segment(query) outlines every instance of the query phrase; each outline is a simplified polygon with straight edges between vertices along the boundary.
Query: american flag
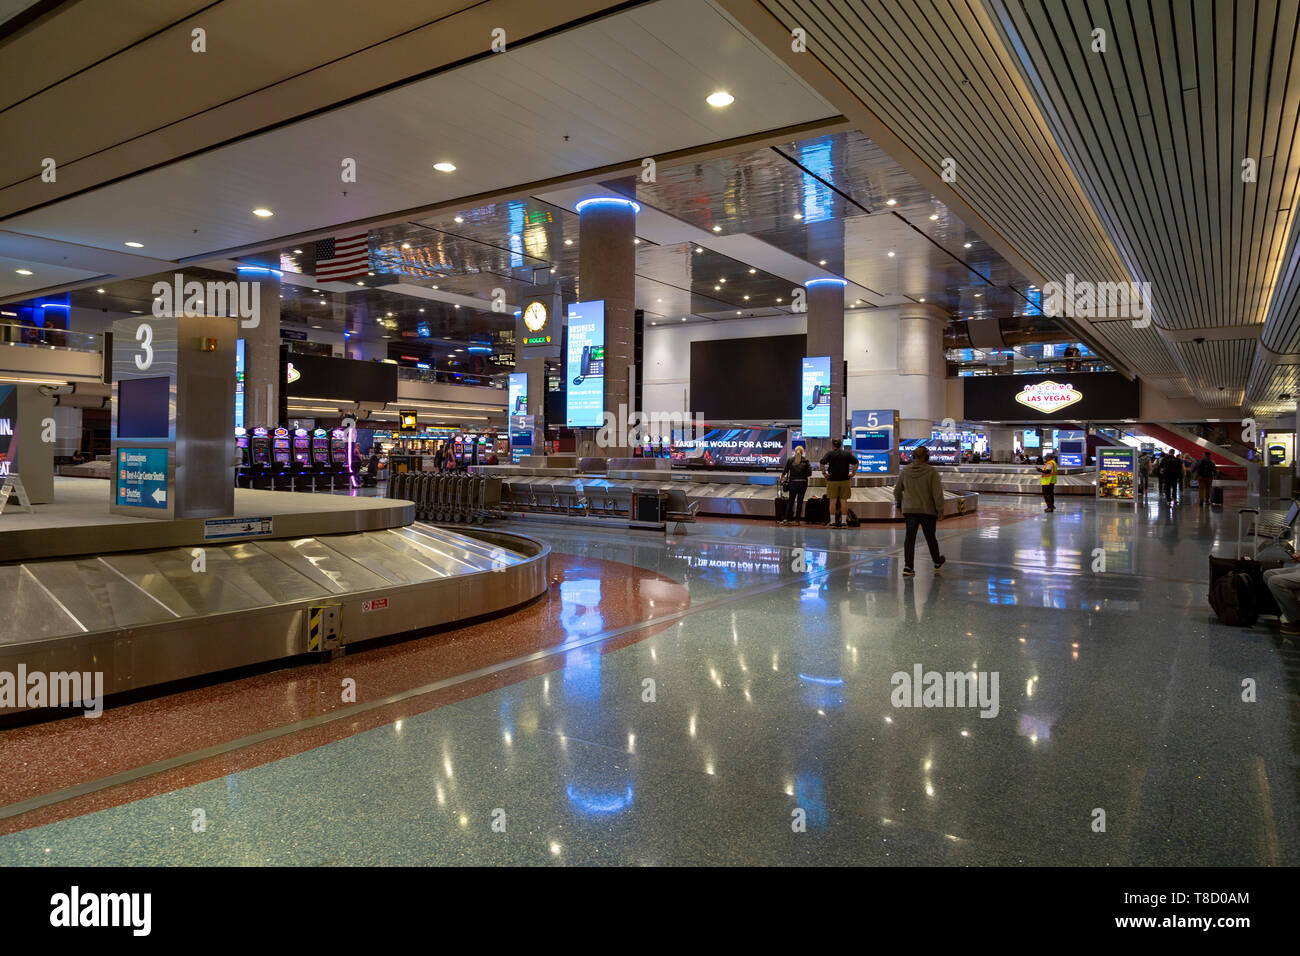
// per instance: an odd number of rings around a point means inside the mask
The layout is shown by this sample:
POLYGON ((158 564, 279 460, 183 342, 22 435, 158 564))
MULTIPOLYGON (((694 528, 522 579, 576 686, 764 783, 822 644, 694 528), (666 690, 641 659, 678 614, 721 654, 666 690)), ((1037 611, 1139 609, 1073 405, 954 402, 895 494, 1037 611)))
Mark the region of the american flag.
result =
POLYGON ((315 277, 318 282, 347 280, 366 275, 368 271, 368 233, 357 234, 335 237, 315 242, 315 277))

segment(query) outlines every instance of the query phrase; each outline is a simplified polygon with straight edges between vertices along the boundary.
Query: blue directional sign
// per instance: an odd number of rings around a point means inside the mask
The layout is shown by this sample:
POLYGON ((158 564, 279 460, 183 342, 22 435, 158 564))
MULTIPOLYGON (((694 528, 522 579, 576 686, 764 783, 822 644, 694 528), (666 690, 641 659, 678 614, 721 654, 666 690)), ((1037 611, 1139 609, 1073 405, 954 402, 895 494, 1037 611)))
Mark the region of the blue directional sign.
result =
POLYGON ((166 510, 168 506, 168 448, 135 448, 119 446, 116 453, 115 469, 116 473, 116 504, 122 506, 144 507, 166 510))

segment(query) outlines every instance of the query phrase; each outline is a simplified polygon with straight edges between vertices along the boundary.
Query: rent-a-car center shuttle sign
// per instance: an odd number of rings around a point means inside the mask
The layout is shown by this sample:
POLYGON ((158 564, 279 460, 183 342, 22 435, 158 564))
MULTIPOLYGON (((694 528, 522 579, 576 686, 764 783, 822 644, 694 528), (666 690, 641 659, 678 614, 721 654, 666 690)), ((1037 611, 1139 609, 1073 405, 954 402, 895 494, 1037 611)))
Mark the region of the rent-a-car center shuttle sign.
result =
POLYGON ((962 379, 964 387, 964 418, 974 421, 1036 422, 1041 421, 1102 421, 1132 419, 1139 417, 1139 383, 1114 372, 1056 373, 1049 375, 970 376, 962 379))

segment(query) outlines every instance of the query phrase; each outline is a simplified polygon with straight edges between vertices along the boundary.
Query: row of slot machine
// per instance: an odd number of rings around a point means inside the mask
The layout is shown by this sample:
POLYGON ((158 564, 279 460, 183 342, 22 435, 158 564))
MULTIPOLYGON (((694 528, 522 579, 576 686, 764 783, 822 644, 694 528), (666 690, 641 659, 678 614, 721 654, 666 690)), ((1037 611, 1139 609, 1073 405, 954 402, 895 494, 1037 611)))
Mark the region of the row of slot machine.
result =
POLYGON ((235 428, 239 456, 236 474, 236 486, 249 488, 306 491, 357 488, 362 464, 356 445, 349 446, 347 430, 305 429, 269 428, 258 426, 251 429, 235 428))

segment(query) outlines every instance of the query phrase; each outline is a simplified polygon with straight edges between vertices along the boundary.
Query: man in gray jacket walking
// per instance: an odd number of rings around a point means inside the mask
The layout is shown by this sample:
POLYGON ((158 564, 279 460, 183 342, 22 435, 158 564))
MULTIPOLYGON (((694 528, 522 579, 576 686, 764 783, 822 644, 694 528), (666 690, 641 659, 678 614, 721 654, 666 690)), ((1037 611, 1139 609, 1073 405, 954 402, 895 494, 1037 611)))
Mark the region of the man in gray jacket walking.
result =
POLYGON ((912 463, 901 469, 899 480, 894 490, 895 506, 904 516, 906 526, 903 577, 915 576, 914 566, 915 546, 918 527, 924 532, 935 570, 939 570, 947 559, 940 554, 936 533, 936 524, 943 516, 943 490, 939 473, 928 462, 929 454, 926 446, 919 446, 914 450, 912 463))

